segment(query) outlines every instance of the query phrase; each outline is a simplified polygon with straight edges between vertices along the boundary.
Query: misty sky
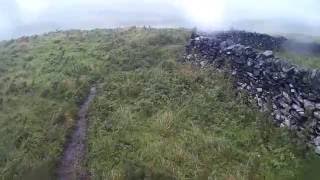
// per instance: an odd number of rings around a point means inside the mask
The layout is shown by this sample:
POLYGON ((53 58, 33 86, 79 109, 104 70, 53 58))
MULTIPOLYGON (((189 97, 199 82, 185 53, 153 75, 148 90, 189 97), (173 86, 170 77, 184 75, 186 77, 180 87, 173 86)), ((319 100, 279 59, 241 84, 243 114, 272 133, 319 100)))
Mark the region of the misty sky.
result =
POLYGON ((145 25, 149 25, 159 27, 197 27, 204 30, 209 30, 234 28, 261 31, 276 31, 274 32, 288 31, 296 33, 305 33, 320 34, 320 0, 0 0, 0 39, 8 39, 19 36, 58 30, 71 29, 80 29, 105 28, 136 25, 140 26, 145 25))

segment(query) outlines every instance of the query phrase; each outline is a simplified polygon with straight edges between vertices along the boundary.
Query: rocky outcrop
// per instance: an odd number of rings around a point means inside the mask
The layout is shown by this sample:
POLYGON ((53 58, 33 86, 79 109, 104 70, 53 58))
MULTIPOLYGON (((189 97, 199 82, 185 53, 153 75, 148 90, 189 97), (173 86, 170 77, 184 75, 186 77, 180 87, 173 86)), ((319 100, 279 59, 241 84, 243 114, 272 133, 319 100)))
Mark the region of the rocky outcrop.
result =
POLYGON ((276 123, 281 126, 285 126, 298 132, 303 132, 311 142, 316 148, 316 152, 320 153, 320 71, 303 69, 295 66, 281 59, 275 57, 271 50, 279 48, 277 40, 270 40, 267 36, 255 34, 249 34, 245 37, 242 33, 238 34, 223 32, 222 34, 208 35, 209 36, 193 34, 189 44, 186 49, 185 61, 192 64, 203 67, 213 66, 228 72, 234 77, 236 87, 240 90, 244 90, 255 99, 259 107, 264 111, 270 111, 276 123), (266 37, 259 43, 253 42, 256 37, 266 37), (248 46, 251 42, 260 50, 248 46), (234 37, 241 37, 240 40, 234 37))

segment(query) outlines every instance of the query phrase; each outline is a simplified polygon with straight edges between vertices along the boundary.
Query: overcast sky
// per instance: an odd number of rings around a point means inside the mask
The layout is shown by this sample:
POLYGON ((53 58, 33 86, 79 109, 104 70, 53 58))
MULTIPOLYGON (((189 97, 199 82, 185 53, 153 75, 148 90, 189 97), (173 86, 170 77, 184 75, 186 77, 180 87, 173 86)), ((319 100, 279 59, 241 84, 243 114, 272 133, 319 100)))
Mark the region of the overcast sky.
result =
POLYGON ((274 31, 284 31, 289 30, 293 32, 310 33, 320 33, 320 0, 0 0, 0 39, 8 39, 20 36, 51 31, 69 29, 78 29, 105 28, 136 25, 149 25, 159 27, 198 27, 199 29, 212 30, 223 28, 230 28, 249 29, 260 31, 267 31, 271 29, 274 31))

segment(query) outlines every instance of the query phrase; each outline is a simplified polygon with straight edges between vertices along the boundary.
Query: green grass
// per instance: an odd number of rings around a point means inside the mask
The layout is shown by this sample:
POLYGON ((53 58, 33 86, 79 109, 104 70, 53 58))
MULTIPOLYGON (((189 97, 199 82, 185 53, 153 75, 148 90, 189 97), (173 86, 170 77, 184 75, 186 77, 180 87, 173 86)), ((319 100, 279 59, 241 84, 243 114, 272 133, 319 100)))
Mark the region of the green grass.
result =
POLYGON ((130 61, 120 65, 124 68, 111 72, 101 84, 98 95, 91 109, 89 117, 90 126, 89 131, 89 145, 88 166, 94 179, 294 179, 304 168, 300 163, 305 162, 301 153, 290 140, 290 133, 283 129, 279 129, 274 127, 267 115, 259 113, 256 108, 246 101, 246 97, 236 96, 228 77, 216 72, 208 70, 201 70, 190 66, 177 63, 183 52, 185 41, 173 41, 169 44, 150 44, 148 38, 136 39, 132 42, 130 38, 125 41, 141 45, 132 50, 130 46, 121 46, 121 51, 114 51, 117 60, 131 56, 130 61), (149 62, 147 66, 139 66, 135 68, 128 67, 129 63, 142 64, 149 62), (141 53, 147 54, 149 58, 141 58, 141 53))
POLYGON ((229 77, 214 71, 200 69, 179 63, 190 34, 190 30, 180 29, 155 29, 131 28, 125 29, 53 32, 48 34, 4 42, 0 44, 0 179, 54 179, 54 171, 67 136, 74 124, 78 107, 92 84, 98 84, 98 93, 90 109, 89 120, 87 168, 91 171, 93 179, 258 179, 304 179, 305 174, 319 176, 310 165, 320 162, 316 157, 306 160, 304 145, 298 145, 290 140, 293 135, 285 129, 280 129, 273 126, 268 116, 257 111, 255 106, 249 103, 245 94, 237 95, 233 89, 229 77))
MULTIPOLYGON (((282 52, 278 52, 275 54, 279 57, 284 58, 288 61, 296 65, 301 66, 306 68, 315 69, 319 69, 320 67, 320 55, 303 54, 299 53, 284 51, 280 51, 282 52)), ((287 34, 279 34, 277 35, 283 36, 291 40, 293 40, 299 42, 316 43, 320 43, 320 37, 315 35, 310 35, 295 33, 287 34)))
POLYGON ((106 30, 53 32, 48 34, 18 39, 0 43, 0 169, 1 179, 18 179, 30 177, 30 179, 41 171, 44 171, 45 176, 52 176, 55 166, 60 155, 68 133, 73 126, 79 104, 86 95, 91 84, 103 79, 111 70, 135 68, 139 66, 148 66, 148 54, 141 52, 141 56, 145 61, 127 63, 133 51, 125 51, 121 59, 116 56, 116 52, 122 52, 122 48, 127 42, 132 48, 141 44, 134 44, 134 39, 147 38, 151 45, 160 42, 165 45, 175 38, 168 39, 167 34, 178 34, 186 40, 188 32, 183 30, 154 30, 140 30, 133 28, 126 30, 122 29, 106 30), (129 38, 133 43, 124 40, 129 38))
POLYGON ((298 54, 291 52, 279 52, 277 55, 282 58, 284 58, 290 62, 299 66, 301 66, 307 68, 316 69, 320 69, 320 56, 314 55, 304 55, 298 54))
POLYGON ((316 43, 320 43, 320 36, 315 34, 296 33, 277 33, 272 35, 277 36, 282 36, 287 38, 291 40, 293 40, 299 42, 305 42, 316 43))
POLYGON ((164 70, 160 67, 132 72, 117 73, 109 77, 100 89, 101 94, 96 100, 91 110, 90 120, 89 151, 88 163, 90 170, 93 174, 94 179, 208 179, 283 179, 294 177, 301 167, 299 165, 300 160, 295 153, 291 144, 288 140, 288 135, 275 128, 253 107, 246 105, 244 101, 236 97, 230 86, 228 78, 214 72, 197 70, 190 67, 177 65, 173 72, 164 70))

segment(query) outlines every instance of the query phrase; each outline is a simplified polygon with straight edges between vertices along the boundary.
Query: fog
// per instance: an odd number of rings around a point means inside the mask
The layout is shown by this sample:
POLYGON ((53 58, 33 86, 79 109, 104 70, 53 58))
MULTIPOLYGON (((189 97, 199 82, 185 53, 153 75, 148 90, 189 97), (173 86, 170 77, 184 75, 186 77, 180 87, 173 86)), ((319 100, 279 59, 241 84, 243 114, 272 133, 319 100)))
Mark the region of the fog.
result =
POLYGON ((108 28, 130 26, 135 25, 139 26, 170 27, 185 27, 189 28, 196 27, 202 30, 217 30, 234 28, 255 31, 272 33, 276 34, 293 33, 312 35, 320 35, 320 14, 319 9, 320 5, 320 1, 316 0, 243 0, 135 0, 0 0, 0 39, 8 39, 26 35, 37 34, 55 30, 78 29, 108 28))

